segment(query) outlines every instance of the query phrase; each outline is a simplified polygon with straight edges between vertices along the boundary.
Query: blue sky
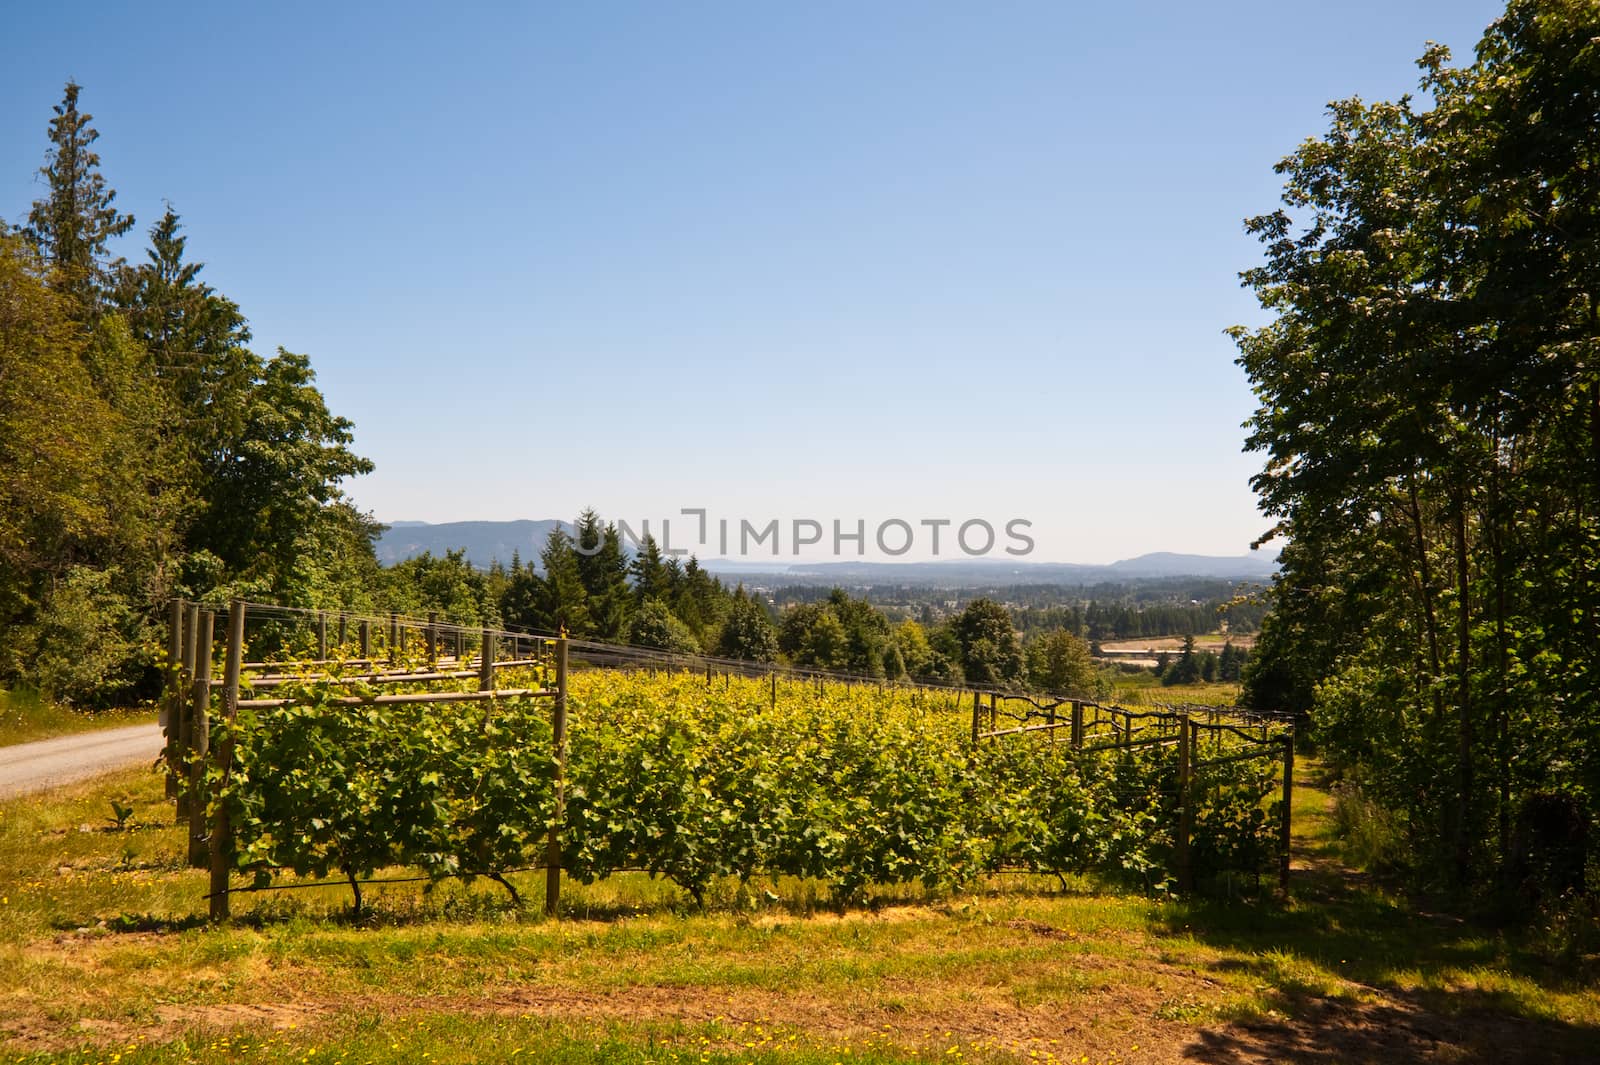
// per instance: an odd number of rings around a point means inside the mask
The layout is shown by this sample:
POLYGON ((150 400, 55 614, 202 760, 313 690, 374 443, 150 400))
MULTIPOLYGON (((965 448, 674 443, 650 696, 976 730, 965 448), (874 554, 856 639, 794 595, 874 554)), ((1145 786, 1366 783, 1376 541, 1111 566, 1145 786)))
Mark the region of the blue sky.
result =
POLYGON ((1036 559, 1103 562, 1154 550, 1241 554, 1264 526, 1246 482, 1260 462, 1240 449, 1252 399, 1223 328, 1261 318, 1236 276, 1259 257, 1240 220, 1277 205, 1276 159, 1325 127, 1324 103, 1350 94, 1383 99, 1412 90, 1425 41, 1444 41, 1463 59, 1500 6, 1479 0, 1228 3, 919 3, 476 5, 47 5, 0 3, 12 47, 0 72, 0 217, 16 221, 39 194, 47 121, 68 77, 82 82, 107 177, 139 224, 119 252, 137 257, 166 199, 180 212, 207 279, 249 315, 259 348, 309 352, 333 410, 355 420, 358 447, 378 468, 348 488, 383 521, 564 517, 587 505, 636 524, 696 507, 736 521, 935 519, 1031 520, 1036 559))

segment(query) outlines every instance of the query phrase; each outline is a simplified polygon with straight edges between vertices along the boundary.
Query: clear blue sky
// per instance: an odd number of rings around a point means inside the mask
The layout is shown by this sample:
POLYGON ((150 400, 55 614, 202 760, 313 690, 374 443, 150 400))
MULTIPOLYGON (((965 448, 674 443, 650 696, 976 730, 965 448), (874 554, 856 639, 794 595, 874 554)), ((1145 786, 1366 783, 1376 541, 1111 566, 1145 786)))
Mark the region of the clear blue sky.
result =
POLYGON ((1222 328, 1261 317, 1236 275, 1259 257, 1239 221, 1276 206, 1275 160, 1325 127, 1324 103, 1339 96, 1392 97, 1415 87, 1414 59, 1431 38, 1466 56, 1500 6, 1483 0, 1350 0, 1346 2, 882 3, 56 5, 4 0, 8 61, 0 70, 0 217, 18 221, 38 194, 47 119, 68 77, 82 82, 107 177, 139 225, 120 253, 137 257, 165 198, 179 210, 208 281, 243 305, 261 348, 309 352, 333 410, 349 417, 377 472, 348 487, 380 520, 568 517, 585 504, 636 523, 695 507, 736 519, 1031 519, 1039 559, 1103 562, 1155 549, 1240 554, 1263 526, 1246 481, 1260 463, 1240 449, 1252 398, 1222 328))

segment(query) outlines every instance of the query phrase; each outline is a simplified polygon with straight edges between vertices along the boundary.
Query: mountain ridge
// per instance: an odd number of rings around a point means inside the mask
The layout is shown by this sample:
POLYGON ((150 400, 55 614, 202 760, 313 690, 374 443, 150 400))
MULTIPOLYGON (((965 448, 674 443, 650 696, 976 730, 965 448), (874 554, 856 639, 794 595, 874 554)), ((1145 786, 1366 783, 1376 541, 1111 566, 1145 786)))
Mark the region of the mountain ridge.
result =
MULTIPOLYGON (((1037 562, 1023 559, 980 557, 899 562, 834 560, 818 562, 712 558, 700 560, 706 570, 731 577, 767 576, 794 583, 852 581, 895 583, 1073 584, 1171 577, 1199 577, 1268 580, 1276 570, 1276 557, 1260 552, 1238 556, 1214 556, 1162 551, 1104 564, 1037 562)), ((465 550, 468 562, 482 569, 496 561, 509 566, 514 554, 534 564, 551 530, 560 527, 570 531, 572 523, 555 519, 522 519, 508 521, 468 521, 441 523, 399 521, 389 524, 375 546, 379 561, 387 566, 428 552, 437 556, 451 550, 465 550)))

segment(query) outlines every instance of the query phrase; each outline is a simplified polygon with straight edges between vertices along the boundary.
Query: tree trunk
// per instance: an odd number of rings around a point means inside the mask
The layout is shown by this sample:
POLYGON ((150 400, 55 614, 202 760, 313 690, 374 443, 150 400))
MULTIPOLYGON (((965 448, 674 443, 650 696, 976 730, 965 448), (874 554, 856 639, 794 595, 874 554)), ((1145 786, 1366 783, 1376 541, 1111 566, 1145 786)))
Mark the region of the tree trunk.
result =
POLYGON ((1470 593, 1467 547, 1466 511, 1468 492, 1464 484, 1457 488, 1454 504, 1454 541, 1458 602, 1458 779, 1459 803, 1455 815, 1455 871, 1457 884, 1465 888, 1470 878, 1471 856, 1471 835, 1474 777, 1472 760, 1474 743, 1470 693, 1470 593))

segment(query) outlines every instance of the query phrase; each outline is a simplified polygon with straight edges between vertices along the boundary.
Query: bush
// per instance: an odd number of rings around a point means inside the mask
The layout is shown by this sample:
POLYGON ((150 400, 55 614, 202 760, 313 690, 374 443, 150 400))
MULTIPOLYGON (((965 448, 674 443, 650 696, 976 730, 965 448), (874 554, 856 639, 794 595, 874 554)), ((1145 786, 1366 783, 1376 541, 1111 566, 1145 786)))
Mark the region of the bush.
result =
POLYGON ((71 706, 101 708, 130 698, 144 668, 136 635, 137 619, 127 601, 112 588, 114 572, 78 567, 69 572, 46 599, 38 621, 22 637, 28 652, 27 674, 40 691, 49 698, 71 706))

